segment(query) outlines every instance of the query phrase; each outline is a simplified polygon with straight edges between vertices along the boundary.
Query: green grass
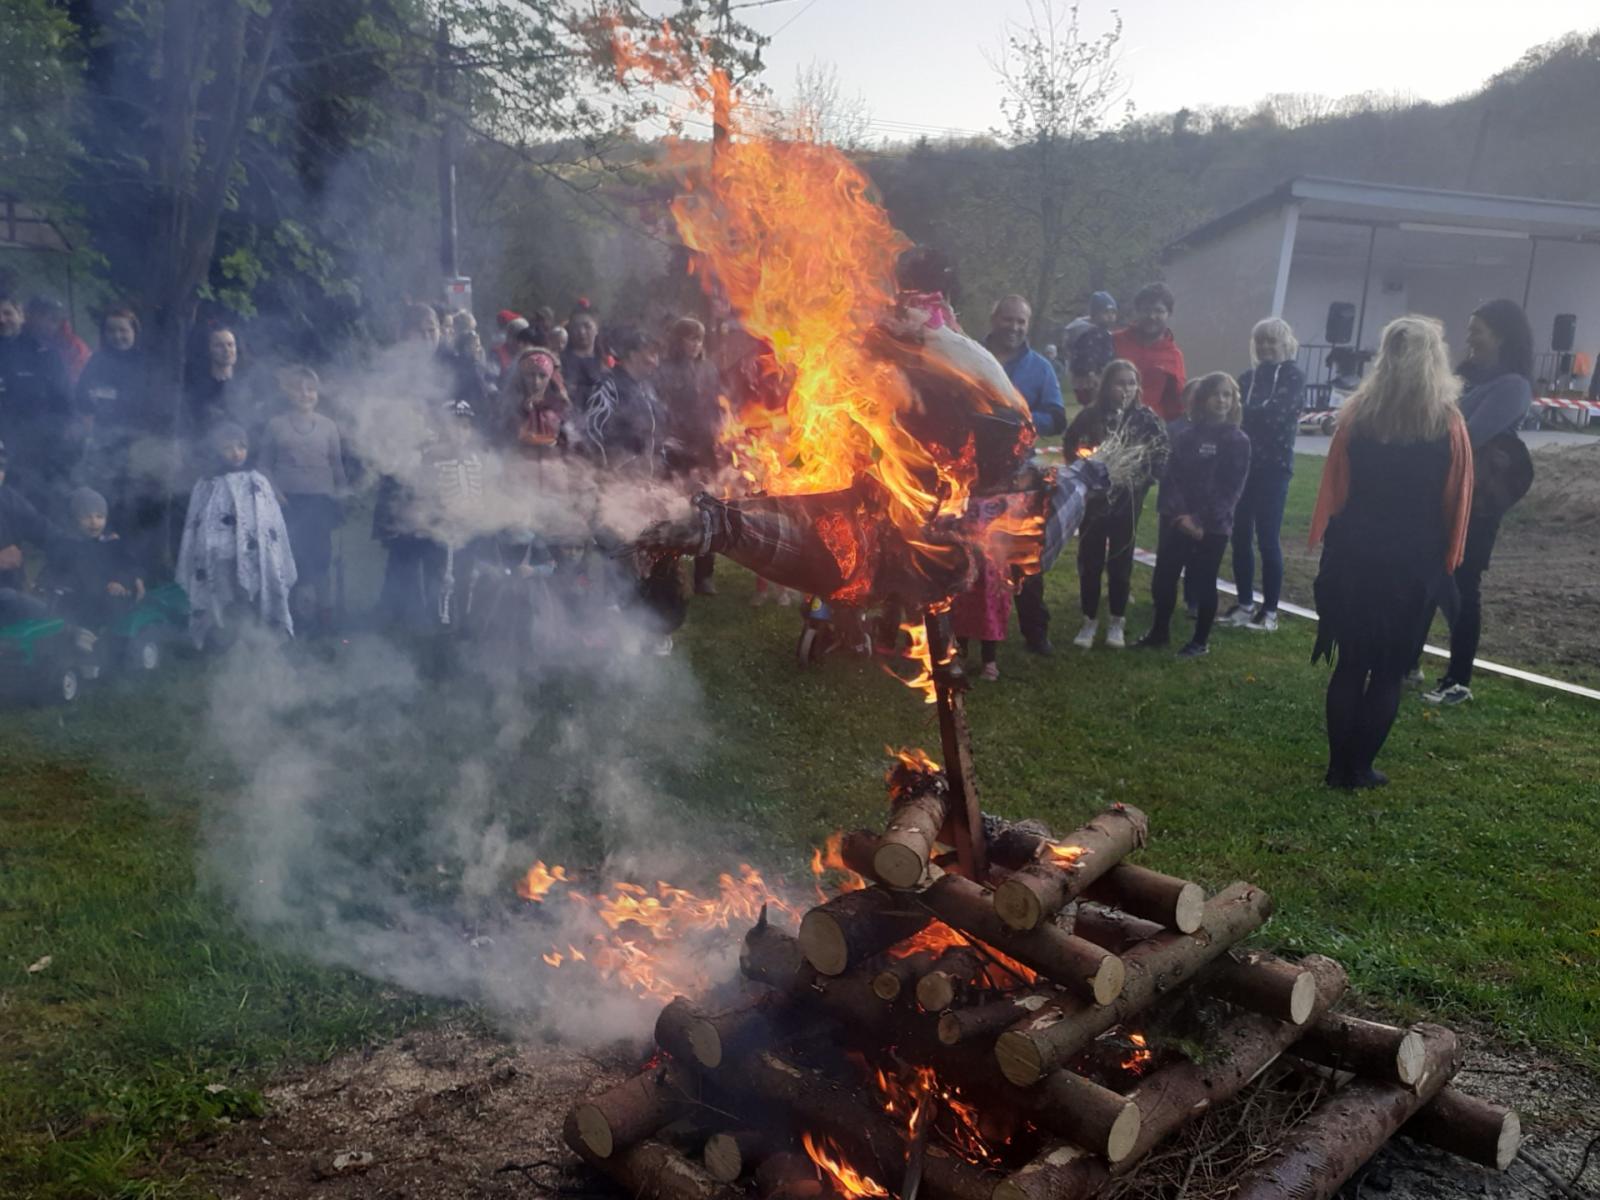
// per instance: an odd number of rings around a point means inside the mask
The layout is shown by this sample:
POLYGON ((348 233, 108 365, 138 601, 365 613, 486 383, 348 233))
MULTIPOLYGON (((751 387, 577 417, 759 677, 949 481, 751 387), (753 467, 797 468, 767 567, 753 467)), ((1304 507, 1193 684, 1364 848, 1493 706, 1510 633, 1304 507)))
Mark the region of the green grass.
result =
MULTIPOLYGON (((1047 581, 1061 651, 1048 662, 1002 647, 1002 682, 977 689, 969 704, 985 807, 1070 828, 1113 800, 1135 803, 1150 813, 1154 838, 1141 860, 1216 888, 1241 877, 1269 889, 1278 905, 1264 944, 1340 958, 1363 998, 1400 1015, 1469 1020, 1591 1070, 1600 1068, 1600 818, 1595 705, 1485 678, 1475 704, 1437 713, 1409 698, 1381 762, 1395 782, 1385 791, 1349 796, 1322 788, 1321 698, 1327 670, 1309 664, 1310 625, 1292 620, 1273 638, 1220 630, 1209 659, 1181 665, 1165 655, 1074 651, 1075 583, 1069 561, 1047 581)), ((250 937, 196 867, 203 798, 237 787, 235 769, 192 734, 206 704, 199 663, 175 663, 155 686, 92 690, 74 710, 8 710, 0 749, 0 1196, 160 1196, 186 1187, 156 1164, 160 1144, 217 1118, 257 1112, 260 1082, 281 1063, 316 1060, 434 1017, 444 1004, 310 961, 304 943, 250 937)), ((704 692, 699 707, 626 705, 617 726, 668 813, 686 815, 684 850, 712 872, 742 856, 799 875, 807 848, 834 828, 881 824, 883 747, 938 744, 929 709, 871 662, 837 657, 804 674, 792 664, 795 609, 748 609, 749 576, 725 567, 719 597, 697 602, 678 642, 704 692)), ((383 772, 384 821, 364 832, 385 881, 424 904, 459 905, 459 875, 441 868, 427 818, 464 754, 481 749, 502 718, 467 686, 440 679, 397 714, 399 727, 429 730, 430 770, 383 772)), ((581 773, 541 780, 562 805, 530 808, 528 755, 545 754, 565 712, 597 700, 580 687, 543 697, 543 717, 488 758, 488 812, 553 857, 594 862, 610 835, 593 817, 581 773)), ((1319 472, 1300 470, 1289 521, 1303 521, 1319 472)), ((1136 574, 1133 631, 1147 618, 1148 571, 1136 574)), ((337 663, 344 646, 317 651, 337 663)))

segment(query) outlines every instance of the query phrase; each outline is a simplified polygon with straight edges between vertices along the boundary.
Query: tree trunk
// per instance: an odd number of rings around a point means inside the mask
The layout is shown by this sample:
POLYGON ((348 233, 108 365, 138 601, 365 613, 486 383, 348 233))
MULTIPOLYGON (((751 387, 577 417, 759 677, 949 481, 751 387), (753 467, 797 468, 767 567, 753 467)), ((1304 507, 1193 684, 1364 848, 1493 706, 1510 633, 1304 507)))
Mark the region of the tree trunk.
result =
POLYGON ((1405 1136, 1498 1170, 1506 1170, 1515 1158, 1521 1143, 1520 1119, 1515 1111, 1461 1092, 1448 1085, 1401 1128, 1405 1136))
POLYGON ((757 1044, 769 1039, 773 1028, 773 1010, 779 994, 761 986, 727 1005, 712 1009, 697 1005, 682 996, 677 997, 661 1011, 655 1027, 655 1040, 661 1048, 682 1061, 695 1063, 707 1069, 717 1069, 726 1058, 741 1054, 757 1044))
POLYGON ((1453 1032, 1434 1025, 1419 1025, 1423 1054, 1416 1089, 1360 1078, 1323 1103, 1290 1133, 1290 1141, 1269 1160, 1246 1175, 1231 1200, 1277 1200, 1288 1195, 1300 1200, 1327 1200, 1413 1115, 1444 1088, 1460 1065, 1460 1046, 1453 1032))
POLYGON ((1317 994, 1317 980, 1311 968, 1311 956, 1297 965, 1262 951, 1246 950, 1231 952, 1206 971, 1197 983, 1207 994, 1247 1009, 1297 1026, 1306 1024, 1312 1013, 1317 994))
POLYGON ((822 974, 832 976, 841 974, 922 929, 928 923, 929 915, 922 907, 897 894, 881 888, 869 888, 841 894, 806 913, 799 928, 799 943, 808 961, 822 974))
POLYGON ((932 1013, 942 1013, 953 1006, 968 986, 981 972, 986 961, 973 947, 961 946, 944 951, 934 967, 921 977, 917 984, 916 994, 918 1003, 923 1010, 932 1013))
POLYGON ((1423 1079, 1427 1068, 1426 1045, 1419 1028, 1402 1029, 1338 1013, 1330 1013, 1308 1030, 1294 1051, 1298 1056, 1319 1064, 1407 1087, 1414 1087, 1423 1079))
POLYGON ((910 794, 894 808, 873 858, 873 874, 889 887, 905 889, 918 886, 926 875, 933 848, 948 816, 949 792, 947 786, 929 786, 910 794))
POLYGON ((1123 963, 1114 955, 1052 925, 1020 932, 1006 923, 995 910, 992 897, 977 884, 960 876, 946 875, 920 896, 941 920, 1013 958, 1086 1001, 1104 1006, 1121 994, 1124 981, 1123 963))
POLYGON ((603 1160, 653 1134, 688 1111, 690 1104, 677 1073, 664 1066, 650 1069, 598 1094, 584 1099, 574 1106, 570 1119, 575 1136, 581 1144, 573 1146, 588 1159, 603 1160))
POLYGON ((1056 844, 1063 847, 1075 847, 1079 852, 1073 859, 1052 861, 1049 842, 1040 847, 1039 860, 1021 867, 995 889, 994 910, 1015 930, 1035 930, 1067 903, 1116 866, 1122 857, 1145 844, 1148 837, 1148 819, 1139 809, 1120 804, 1100 814, 1056 844))
POLYGON ((1271 897, 1248 883, 1235 883, 1208 902, 1203 929, 1192 935, 1165 932, 1133 946, 1121 960, 1127 969, 1127 984, 1112 1004, 1094 1008, 1080 1001, 1043 1010, 1002 1034, 996 1043, 996 1056, 1006 1077, 1018 1085, 1030 1085, 1064 1063, 1103 1031, 1134 1017, 1159 996, 1173 990, 1265 922, 1271 912, 1271 897))
POLYGON ((598 1157, 591 1152, 577 1128, 575 1114, 569 1114, 563 1132, 567 1144, 584 1160, 604 1173, 625 1193, 637 1200, 737 1200, 740 1194, 720 1183, 677 1150, 659 1141, 643 1141, 609 1157, 598 1157))
POLYGON ((1197 884, 1128 863, 1120 863, 1082 891, 1085 896, 1119 908, 1133 916, 1143 918, 1183 934, 1197 931, 1203 916, 1205 898, 1204 889, 1197 884))

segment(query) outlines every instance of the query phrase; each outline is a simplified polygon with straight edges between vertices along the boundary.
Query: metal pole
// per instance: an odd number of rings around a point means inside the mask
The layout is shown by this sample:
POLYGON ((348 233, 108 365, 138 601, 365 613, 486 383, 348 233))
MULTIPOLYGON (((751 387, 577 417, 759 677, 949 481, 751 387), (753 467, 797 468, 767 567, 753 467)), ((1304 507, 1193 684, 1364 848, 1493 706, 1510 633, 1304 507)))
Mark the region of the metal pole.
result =
POLYGON ((1527 273, 1522 301, 1522 307, 1525 313, 1530 300, 1532 283, 1534 278, 1538 241, 1538 237, 1530 237, 1530 254, 1527 273))
POLYGON ((1369 244, 1364 272, 1363 287, 1354 346, 1355 351, 1361 350, 1362 338, 1367 307, 1371 273, 1374 256, 1377 227, 1375 224, 1369 227, 1369 244))
POLYGON ((442 117, 439 154, 440 230, 441 267, 446 280, 458 277, 456 181, 456 121, 451 108, 451 47, 447 23, 441 18, 438 28, 436 51, 438 100, 442 117))

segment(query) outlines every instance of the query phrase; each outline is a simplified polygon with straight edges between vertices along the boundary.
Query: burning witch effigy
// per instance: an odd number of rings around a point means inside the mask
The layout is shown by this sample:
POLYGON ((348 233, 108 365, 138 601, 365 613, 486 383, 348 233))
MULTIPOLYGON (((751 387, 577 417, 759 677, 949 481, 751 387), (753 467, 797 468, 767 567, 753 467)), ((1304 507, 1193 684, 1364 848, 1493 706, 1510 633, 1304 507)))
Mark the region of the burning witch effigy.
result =
MULTIPOLYGON (((730 414, 728 438, 745 492, 698 499, 693 516, 649 529, 638 548, 650 554, 722 553, 774 581, 865 610, 876 605, 903 614, 939 719, 944 765, 922 752, 901 752, 887 778, 891 807, 885 829, 836 837, 824 862, 843 883, 802 915, 747 868, 712 901, 664 885, 581 899, 604 923, 596 969, 666 1003, 655 1026, 656 1053, 637 1076, 574 1104, 564 1131, 570 1148, 630 1194, 670 1200, 809 1200, 831 1196, 945 1200, 1064 1200, 1125 1194, 1161 1160, 1227 1176, 1217 1196, 1327 1198, 1397 1132, 1504 1169, 1519 1143, 1517 1116, 1450 1087, 1462 1054, 1455 1034, 1432 1024, 1392 1027, 1336 1011, 1348 981, 1339 963, 1315 954, 1293 961, 1242 946, 1272 915, 1271 897, 1246 881, 1208 896, 1199 885, 1127 861, 1150 837, 1144 813, 1118 804, 1061 838, 1032 822, 1009 823, 981 811, 959 672, 941 615, 984 565, 1007 580, 1047 567, 1080 522, 1085 496, 1131 468, 1115 444, 1059 469, 1036 466, 1027 412, 992 356, 953 326, 946 306, 904 272, 906 244, 870 198, 867 180, 838 152, 815 144, 756 137, 730 140, 689 182, 673 213, 708 287, 719 288, 761 351, 766 394, 730 414), (749 923, 734 980, 668 980, 618 928, 637 923, 658 940, 675 921, 696 929, 749 923), (1241 1099, 1278 1115, 1227 1157, 1184 1138, 1241 1099)), ((540 902, 569 879, 539 863, 522 892, 540 902)), ((553 967, 586 953, 573 944, 546 957, 553 967)))

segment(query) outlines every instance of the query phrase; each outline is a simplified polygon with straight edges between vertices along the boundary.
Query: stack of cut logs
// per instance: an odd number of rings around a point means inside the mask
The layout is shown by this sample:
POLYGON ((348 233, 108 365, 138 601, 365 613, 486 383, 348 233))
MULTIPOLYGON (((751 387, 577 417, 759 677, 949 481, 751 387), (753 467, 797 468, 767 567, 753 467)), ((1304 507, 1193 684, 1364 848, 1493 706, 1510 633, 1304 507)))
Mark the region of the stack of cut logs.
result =
POLYGON ((673 1000, 655 1026, 660 1053, 641 1075, 575 1105, 564 1131, 571 1148, 632 1195, 673 1200, 728 1200, 753 1191, 764 1200, 850 1196, 942 1200, 1076 1200, 1097 1195, 1196 1117, 1249 1089, 1277 1062, 1320 1082, 1317 1106, 1287 1129, 1274 1155, 1237 1179, 1237 1200, 1329 1197, 1396 1132, 1502 1170, 1517 1152, 1517 1115, 1451 1088, 1462 1052, 1452 1031, 1430 1024, 1397 1029, 1333 1011, 1347 984, 1342 966, 1317 954, 1294 962, 1238 945, 1270 917, 1271 898, 1250 883, 1235 883, 1207 899, 1199 885, 1121 861, 1147 840, 1146 816, 1119 804, 1062 840, 1033 825, 984 820, 990 876, 982 883, 956 873, 935 854, 947 837, 948 784, 932 767, 903 768, 891 789, 896 801, 886 832, 847 835, 841 854, 863 883, 808 912, 794 937, 761 920, 745 939, 741 979, 707 998, 673 1000), (920 1089, 884 1087, 892 1078, 921 1080, 920 1089))

